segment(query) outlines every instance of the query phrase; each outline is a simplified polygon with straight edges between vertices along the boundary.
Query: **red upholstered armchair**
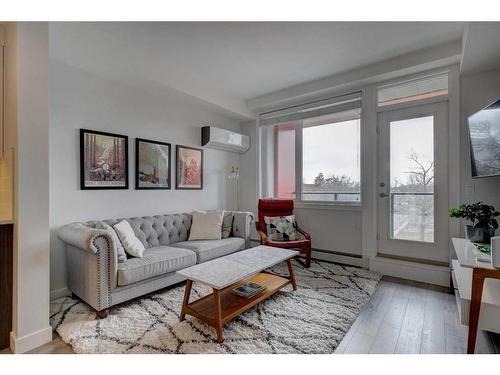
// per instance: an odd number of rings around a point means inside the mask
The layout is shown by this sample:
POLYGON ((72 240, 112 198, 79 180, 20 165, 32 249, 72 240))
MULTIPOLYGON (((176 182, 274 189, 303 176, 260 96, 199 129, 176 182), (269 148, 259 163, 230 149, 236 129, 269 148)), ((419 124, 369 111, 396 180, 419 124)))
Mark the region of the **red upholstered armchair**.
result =
POLYGON ((295 225, 297 231, 304 236, 304 239, 289 241, 273 241, 268 238, 264 217, 288 216, 293 215, 294 204, 293 200, 283 199, 259 199, 258 206, 258 220, 256 223, 256 229, 260 236, 261 245, 265 245, 282 248, 295 248, 300 249, 300 253, 305 255, 306 258, 305 267, 309 269, 311 261, 311 238, 309 234, 300 229, 296 222, 295 225))

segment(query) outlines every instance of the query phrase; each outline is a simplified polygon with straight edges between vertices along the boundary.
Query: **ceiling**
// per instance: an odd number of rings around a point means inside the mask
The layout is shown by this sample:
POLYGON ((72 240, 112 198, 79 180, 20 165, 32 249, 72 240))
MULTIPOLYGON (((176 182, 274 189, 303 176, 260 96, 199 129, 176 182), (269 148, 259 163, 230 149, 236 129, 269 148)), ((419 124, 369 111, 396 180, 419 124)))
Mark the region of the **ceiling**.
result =
POLYGON ((246 100, 272 92, 320 78, 341 73, 396 57, 411 52, 462 38, 465 23, 429 22, 326 22, 318 23, 296 22, 289 23, 261 22, 170 22, 140 23, 112 22, 106 23, 50 23, 50 55, 52 59, 144 89, 159 92, 172 89, 194 97, 237 118, 248 118, 251 114, 246 105, 246 100))
POLYGON ((494 69, 500 68, 500 22, 475 22, 467 25, 464 37, 464 47, 461 65, 461 70, 462 74, 471 74, 494 69))

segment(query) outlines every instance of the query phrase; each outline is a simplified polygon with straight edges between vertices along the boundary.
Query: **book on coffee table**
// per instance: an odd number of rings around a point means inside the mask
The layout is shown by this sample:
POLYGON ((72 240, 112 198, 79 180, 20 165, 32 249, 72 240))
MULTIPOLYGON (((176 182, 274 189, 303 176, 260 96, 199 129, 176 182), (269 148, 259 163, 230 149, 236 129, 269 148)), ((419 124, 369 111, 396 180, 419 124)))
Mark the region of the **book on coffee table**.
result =
POLYGON ((266 290, 266 287, 262 285, 255 283, 248 283, 239 286, 236 288, 232 289, 232 292, 237 295, 246 298, 251 298, 255 296, 265 290, 266 290))

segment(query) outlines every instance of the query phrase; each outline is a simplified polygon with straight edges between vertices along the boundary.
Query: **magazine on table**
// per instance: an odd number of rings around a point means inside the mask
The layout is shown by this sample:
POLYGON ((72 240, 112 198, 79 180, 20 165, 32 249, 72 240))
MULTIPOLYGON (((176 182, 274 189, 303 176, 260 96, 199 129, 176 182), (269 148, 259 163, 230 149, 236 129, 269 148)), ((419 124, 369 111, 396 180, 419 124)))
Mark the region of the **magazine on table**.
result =
POLYGON ((251 298, 255 296, 265 290, 266 288, 265 286, 255 283, 247 283, 242 285, 241 285, 233 289, 232 290, 233 293, 239 296, 246 298, 251 298))

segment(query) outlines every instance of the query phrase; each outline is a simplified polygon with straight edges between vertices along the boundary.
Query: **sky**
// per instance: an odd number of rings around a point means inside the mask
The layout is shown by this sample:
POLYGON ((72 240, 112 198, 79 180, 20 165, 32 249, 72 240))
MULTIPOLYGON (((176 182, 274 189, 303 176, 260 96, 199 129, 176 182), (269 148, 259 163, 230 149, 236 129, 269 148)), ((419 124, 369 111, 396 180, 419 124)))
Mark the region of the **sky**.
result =
POLYGON ((326 178, 331 174, 349 176, 354 181, 359 181, 360 167, 359 161, 360 157, 359 143, 360 139, 360 120, 353 120, 337 123, 333 126, 329 124, 311 127, 307 127, 303 129, 303 179, 304 183, 310 184, 314 183, 315 178, 321 171, 326 178))
POLYGON ((408 158, 413 149, 425 166, 428 166, 434 160, 433 151, 434 147, 433 124, 433 116, 424 117, 411 119, 391 122, 390 127, 390 157, 391 175, 390 180, 392 185, 396 179, 401 183, 407 182, 408 177, 408 171, 415 165, 408 158))

